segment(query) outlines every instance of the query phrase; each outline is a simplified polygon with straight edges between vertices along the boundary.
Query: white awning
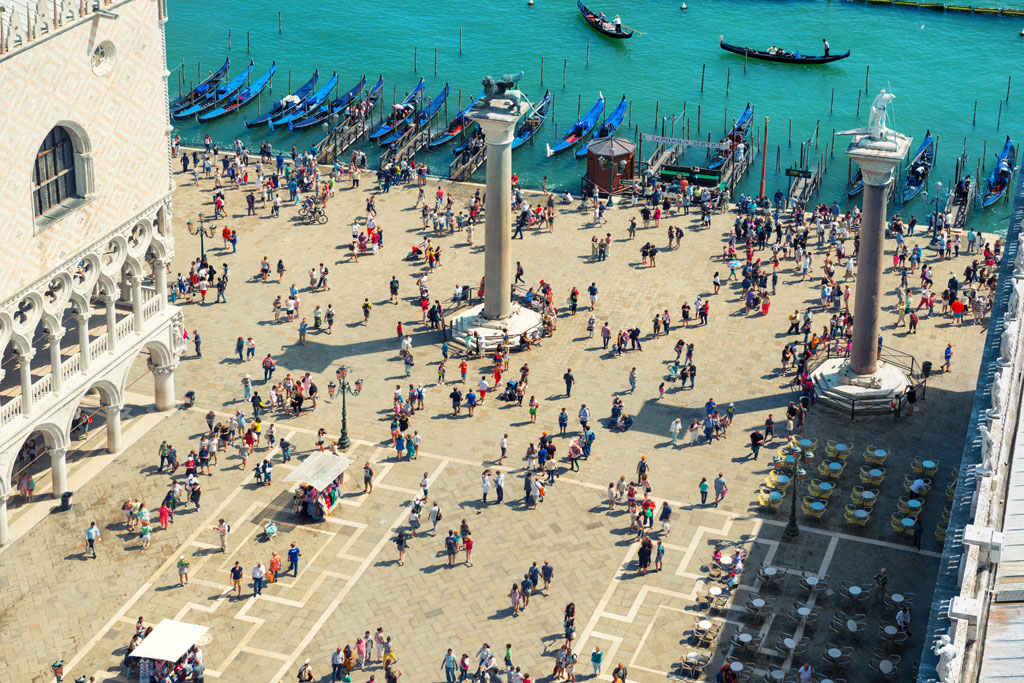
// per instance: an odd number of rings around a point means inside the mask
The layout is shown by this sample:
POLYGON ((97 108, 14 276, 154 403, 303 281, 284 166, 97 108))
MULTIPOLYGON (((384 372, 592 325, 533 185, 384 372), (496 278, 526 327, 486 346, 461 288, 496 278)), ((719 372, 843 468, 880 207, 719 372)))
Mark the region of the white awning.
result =
POLYGON ((139 645, 131 654, 130 657, 175 661, 185 654, 210 628, 169 619, 164 619, 139 645))
POLYGON ((352 461, 346 457, 326 452, 315 452, 307 457, 300 465, 284 478, 284 481, 308 484, 318 491, 323 490, 346 470, 352 461))

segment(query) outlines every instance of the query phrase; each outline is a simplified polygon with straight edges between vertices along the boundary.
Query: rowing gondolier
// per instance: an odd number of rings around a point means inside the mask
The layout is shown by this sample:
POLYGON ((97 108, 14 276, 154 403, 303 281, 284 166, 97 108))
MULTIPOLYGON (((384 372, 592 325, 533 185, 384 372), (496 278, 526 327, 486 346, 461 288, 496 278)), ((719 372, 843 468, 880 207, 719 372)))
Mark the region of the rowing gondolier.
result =
POLYGON ((827 57, 830 55, 830 45, 826 38, 825 40, 823 37, 824 52, 824 56, 827 57))
POLYGON ((622 34, 622 27, 621 20, 618 14, 614 16, 613 23, 616 33, 622 34))

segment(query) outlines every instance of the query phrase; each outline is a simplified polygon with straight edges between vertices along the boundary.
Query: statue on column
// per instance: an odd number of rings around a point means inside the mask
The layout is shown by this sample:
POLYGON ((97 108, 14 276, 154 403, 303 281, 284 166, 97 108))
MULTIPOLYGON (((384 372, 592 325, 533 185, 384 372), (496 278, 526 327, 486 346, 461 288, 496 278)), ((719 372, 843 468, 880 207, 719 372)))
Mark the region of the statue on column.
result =
POLYGON ((869 115, 868 126, 871 131, 869 137, 880 140, 886 139, 888 130, 886 125, 887 117, 887 106, 896 97, 892 93, 888 93, 883 89, 872 103, 869 115))
POLYGON ((959 680, 960 666, 959 655, 959 651, 955 644, 952 643, 949 635, 943 634, 932 648, 934 654, 939 657, 939 662, 937 666, 937 673, 941 683, 954 683, 959 680))
POLYGON ((492 105, 493 100, 501 100, 511 102, 506 107, 512 111, 519 111, 520 103, 520 95, 516 87, 517 83, 523 77, 523 72, 513 75, 504 75, 500 81, 496 81, 490 76, 485 76, 482 80, 484 95, 477 104, 475 108, 483 109, 492 105))

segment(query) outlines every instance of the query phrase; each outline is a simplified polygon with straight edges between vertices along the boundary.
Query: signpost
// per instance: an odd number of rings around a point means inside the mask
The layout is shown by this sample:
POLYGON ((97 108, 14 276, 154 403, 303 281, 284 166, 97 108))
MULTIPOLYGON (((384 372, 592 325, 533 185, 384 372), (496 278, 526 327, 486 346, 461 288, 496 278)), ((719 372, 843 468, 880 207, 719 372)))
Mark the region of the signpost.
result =
POLYGON ((643 136, 644 140, 656 143, 662 143, 670 145, 680 145, 690 147, 706 148, 720 150, 726 150, 730 149, 730 145, 725 143, 683 139, 661 136, 645 133, 643 136))
POLYGON ((812 172, 808 170, 800 169, 794 169, 790 168, 785 170, 785 175, 789 177, 801 178, 808 179, 812 177, 812 172))

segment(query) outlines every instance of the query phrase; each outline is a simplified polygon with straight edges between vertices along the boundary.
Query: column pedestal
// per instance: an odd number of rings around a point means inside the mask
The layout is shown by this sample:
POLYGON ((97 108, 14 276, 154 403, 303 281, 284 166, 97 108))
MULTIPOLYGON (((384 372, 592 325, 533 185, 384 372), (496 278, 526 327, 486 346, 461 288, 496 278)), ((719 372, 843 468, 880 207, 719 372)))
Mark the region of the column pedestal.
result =
POLYGON ((174 371, 177 367, 177 363, 173 363, 168 365, 151 365, 150 368, 154 377, 155 410, 159 411, 166 411, 175 408, 175 396, 174 371))
POLYGON ((52 448, 50 452, 51 461, 52 494, 55 499, 59 499, 61 495, 68 491, 67 480, 67 474, 66 459, 67 447, 52 448))
POLYGON ((103 406, 106 418, 106 432, 107 442, 106 449, 108 453, 118 453, 122 448, 121 420, 120 413, 122 406, 103 406))

